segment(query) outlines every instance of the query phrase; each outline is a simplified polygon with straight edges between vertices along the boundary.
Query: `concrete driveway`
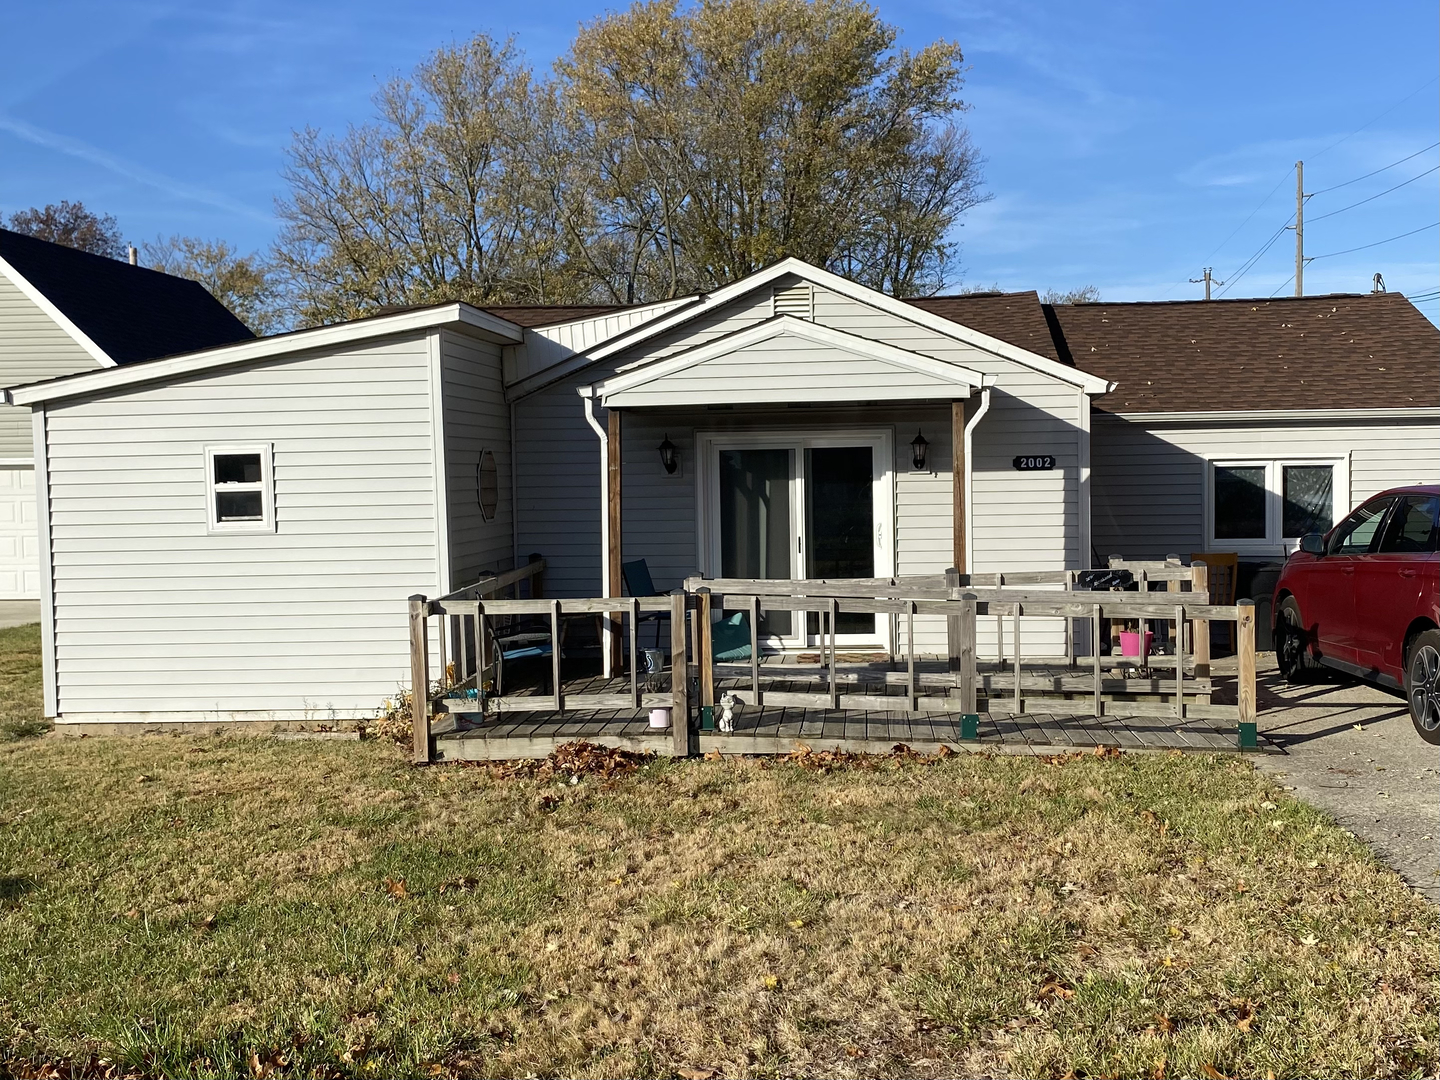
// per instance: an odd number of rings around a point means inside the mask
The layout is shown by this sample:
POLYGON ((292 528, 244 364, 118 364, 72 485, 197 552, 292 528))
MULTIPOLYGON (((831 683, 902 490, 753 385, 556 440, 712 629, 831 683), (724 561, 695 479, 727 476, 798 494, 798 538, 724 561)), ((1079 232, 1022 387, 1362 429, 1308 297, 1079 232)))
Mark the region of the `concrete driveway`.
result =
POLYGON ((39 622, 40 617, 40 602, 36 600, 0 600, 0 628, 5 628, 39 622))
POLYGON ((1440 903, 1440 747, 1425 743, 1415 732, 1403 696, 1335 674, 1311 685, 1288 686, 1276 671, 1273 652, 1258 656, 1257 677, 1261 732, 1286 752, 1282 755, 1256 755, 1257 767, 1281 776, 1298 797, 1329 812, 1340 824, 1364 840, 1413 887, 1436 903, 1440 903))

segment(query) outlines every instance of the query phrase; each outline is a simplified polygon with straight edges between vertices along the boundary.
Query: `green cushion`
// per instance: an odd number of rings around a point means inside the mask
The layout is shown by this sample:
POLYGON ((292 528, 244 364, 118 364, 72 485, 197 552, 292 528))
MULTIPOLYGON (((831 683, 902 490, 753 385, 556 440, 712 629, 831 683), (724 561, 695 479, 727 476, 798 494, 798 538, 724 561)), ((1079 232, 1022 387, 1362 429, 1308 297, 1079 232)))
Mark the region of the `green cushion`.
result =
POLYGON ((750 630, 747 613, 742 611, 711 625, 712 660, 720 662, 736 662, 747 661, 751 658, 750 639, 750 630))

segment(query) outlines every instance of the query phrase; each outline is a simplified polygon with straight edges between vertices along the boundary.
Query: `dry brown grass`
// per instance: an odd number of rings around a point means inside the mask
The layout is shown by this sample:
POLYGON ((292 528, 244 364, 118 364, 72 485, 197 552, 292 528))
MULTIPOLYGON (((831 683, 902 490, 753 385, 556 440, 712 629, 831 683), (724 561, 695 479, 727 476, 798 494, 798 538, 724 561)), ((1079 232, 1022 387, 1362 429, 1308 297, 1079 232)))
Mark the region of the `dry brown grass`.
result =
POLYGON ((491 768, 409 768, 391 746, 166 737, 74 740, 50 737, 0 745, 0 1041, 13 1062, 108 1057, 142 1074, 172 1076, 273 1068, 280 1074, 579 1076, 1182 1075, 1430 1075, 1436 1070, 1437 916, 1346 834, 1233 759, 1128 756, 1055 762, 971 756, 818 769, 813 762, 653 762, 628 775, 571 777, 564 767, 516 777, 491 768))

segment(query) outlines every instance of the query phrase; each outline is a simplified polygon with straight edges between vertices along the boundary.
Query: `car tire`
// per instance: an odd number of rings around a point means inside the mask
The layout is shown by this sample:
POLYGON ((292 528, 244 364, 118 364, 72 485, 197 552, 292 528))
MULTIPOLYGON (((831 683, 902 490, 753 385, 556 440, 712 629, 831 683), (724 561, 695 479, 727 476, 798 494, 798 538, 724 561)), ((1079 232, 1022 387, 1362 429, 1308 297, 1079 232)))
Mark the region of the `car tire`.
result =
POLYGON ((1407 651, 1404 678, 1404 688, 1409 705, 1411 718, 1417 732, 1424 741, 1433 744, 1440 744, 1440 630, 1428 630, 1416 636, 1407 651))
POLYGON ((1315 678, 1321 667, 1311 652, 1309 636, 1305 630, 1298 603, 1294 597, 1286 597, 1281 603, 1275 625, 1275 648, 1277 664, 1282 675, 1291 683, 1307 682, 1315 678))

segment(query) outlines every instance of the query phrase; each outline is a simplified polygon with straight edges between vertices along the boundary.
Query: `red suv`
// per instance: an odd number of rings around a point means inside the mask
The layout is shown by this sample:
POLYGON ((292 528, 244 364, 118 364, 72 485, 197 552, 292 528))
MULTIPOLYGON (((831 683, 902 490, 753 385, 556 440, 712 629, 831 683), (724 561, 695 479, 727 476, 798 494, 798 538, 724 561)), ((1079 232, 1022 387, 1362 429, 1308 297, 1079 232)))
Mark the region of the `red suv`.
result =
POLYGON ((1322 665, 1405 691, 1416 730, 1427 742, 1440 744, 1440 576, 1440 484, 1391 489, 1368 500, 1326 534, 1307 534, 1283 567, 1274 595, 1274 638, 1279 670, 1293 682, 1322 665))

